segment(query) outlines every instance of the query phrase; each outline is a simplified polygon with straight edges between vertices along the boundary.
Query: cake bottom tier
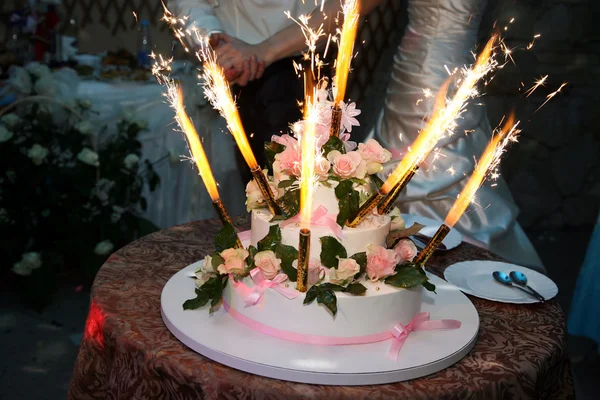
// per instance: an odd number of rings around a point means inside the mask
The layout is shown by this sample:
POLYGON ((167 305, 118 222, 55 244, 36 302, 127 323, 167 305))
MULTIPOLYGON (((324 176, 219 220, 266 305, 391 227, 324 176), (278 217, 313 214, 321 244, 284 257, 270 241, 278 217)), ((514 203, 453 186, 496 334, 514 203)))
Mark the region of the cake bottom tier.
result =
MULTIPOLYGON (((228 306, 255 322, 284 331, 300 334, 347 338, 359 336, 379 334, 391 330, 396 323, 407 324, 420 312, 422 300, 422 286, 410 289, 402 289, 393 287, 380 282, 376 283, 368 281, 362 283, 368 288, 364 296, 354 296, 340 292, 336 293, 338 311, 335 317, 325 308, 315 301, 307 305, 303 305, 304 293, 291 300, 271 289, 267 289, 258 303, 252 306, 246 306, 244 293, 248 291, 230 281, 223 294, 228 306)), ((241 282, 249 288, 255 287, 252 279, 248 277, 241 282)), ((288 282, 289 289, 295 288, 295 282, 288 282)))

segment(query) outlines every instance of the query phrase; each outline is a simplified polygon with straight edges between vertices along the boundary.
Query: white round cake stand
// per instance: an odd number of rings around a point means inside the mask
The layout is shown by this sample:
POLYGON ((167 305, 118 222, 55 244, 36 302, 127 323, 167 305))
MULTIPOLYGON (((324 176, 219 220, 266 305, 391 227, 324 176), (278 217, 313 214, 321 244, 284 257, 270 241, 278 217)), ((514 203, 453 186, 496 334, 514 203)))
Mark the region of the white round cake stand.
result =
MULTIPOLYGON (((434 373, 455 364, 469 352, 476 342, 479 325, 479 317, 475 308, 468 298, 454 286, 435 276, 429 275, 431 282, 436 285, 436 294, 424 291, 422 312, 430 312, 432 319, 455 319, 462 322, 461 328, 454 330, 440 330, 412 332, 405 342, 395 362, 386 356, 392 340, 362 345, 330 346, 320 346, 296 343, 275 338, 258 332, 234 320, 222 307, 211 316, 206 306, 196 310, 183 310, 182 305, 185 300, 194 297, 194 279, 190 279, 199 263, 194 263, 175 274, 164 286, 161 297, 161 312, 164 323, 177 339, 193 350, 213 360, 230 367, 254 374, 287 381, 328 385, 369 385, 405 381, 434 373)), ((308 307, 321 307, 315 302, 308 307)))

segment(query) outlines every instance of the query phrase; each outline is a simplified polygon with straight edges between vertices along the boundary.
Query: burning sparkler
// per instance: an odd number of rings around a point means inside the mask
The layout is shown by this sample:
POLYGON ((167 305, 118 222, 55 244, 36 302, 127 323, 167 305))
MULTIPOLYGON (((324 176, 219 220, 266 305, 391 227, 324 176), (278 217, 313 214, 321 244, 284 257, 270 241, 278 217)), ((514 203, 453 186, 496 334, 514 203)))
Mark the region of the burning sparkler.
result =
POLYGON ((510 116, 504 124, 500 131, 496 133, 486 148, 475 168, 473 173, 450 210, 443 223, 427 245, 414 260, 415 264, 424 265, 432 254, 459 219, 473 200, 474 196, 486 177, 493 179, 497 179, 499 175, 498 170, 501 158, 505 151, 508 144, 517 141, 517 135, 521 132, 517 129, 518 123, 514 123, 514 116, 510 116))
MULTIPOLYGON (((207 159, 205 151, 194 126, 193 123, 185 111, 183 101, 181 90, 172 80, 166 80, 167 96, 176 112, 176 120, 186 137, 192 155, 192 159, 195 163, 197 167, 202 180, 211 198, 216 212, 223 224, 233 224, 219 195, 216 182, 207 159)), ((237 237, 235 248, 242 248, 241 240, 237 237)))
POLYGON ((462 113, 468 100, 478 95, 475 85, 498 65, 492 55, 497 36, 493 35, 488 42, 478 57, 474 66, 470 69, 463 72, 463 77, 455 94, 451 100, 445 103, 445 96, 448 83, 443 86, 435 101, 433 115, 410 148, 408 152, 382 186, 359 210, 356 216, 348 220, 347 225, 355 228, 386 196, 392 192, 395 186, 402 182, 414 167, 423 161, 434 148, 439 140, 447 134, 452 135, 457 119, 462 113))
POLYGON ((358 0, 346 0, 343 6, 344 22, 343 22, 335 68, 336 73, 334 82, 336 89, 332 114, 332 119, 330 131, 330 136, 339 136, 342 113, 340 103, 344 100, 350 67, 351 61, 353 57, 353 48, 357 32, 359 17, 359 9, 358 0))
POLYGON ((541 86, 545 86, 545 83, 548 77, 548 75, 546 75, 536 81, 532 87, 526 91, 525 90, 526 96, 527 97, 529 97, 535 90, 541 86))
POLYGON ((298 255, 298 262, 297 291, 304 292, 308 289, 307 284, 308 270, 309 264, 312 209, 313 197, 315 178, 314 170, 318 151, 316 140, 316 126, 318 115, 318 111, 315 105, 315 97, 314 94, 305 99, 306 128, 300 138, 302 154, 302 161, 300 187, 300 227, 298 255))
POLYGON ((543 104, 538 107, 535 112, 539 111, 542 107, 546 104, 555 96, 559 93, 560 93, 563 88, 569 83, 565 82, 561 84, 561 85, 557 90, 551 93, 546 96, 546 100, 543 104))

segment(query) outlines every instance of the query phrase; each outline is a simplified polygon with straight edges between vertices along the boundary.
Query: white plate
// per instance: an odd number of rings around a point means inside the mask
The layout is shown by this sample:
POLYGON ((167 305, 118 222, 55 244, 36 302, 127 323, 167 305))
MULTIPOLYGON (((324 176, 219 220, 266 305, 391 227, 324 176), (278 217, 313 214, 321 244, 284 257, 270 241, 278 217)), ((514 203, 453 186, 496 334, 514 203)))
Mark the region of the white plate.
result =
MULTIPOLYGON (((422 234, 430 237, 434 235, 438 228, 441 226, 442 222, 432 219, 425 217, 414 215, 406 214, 402 214, 402 218, 404 219, 406 228, 410 227, 415 222, 426 226, 419 232, 422 234)), ((462 235, 455 229, 451 229, 447 236, 446 236, 442 242, 446 247, 446 251, 454 248, 461 244, 463 239, 462 235)))
POLYGON ((463 292, 482 298, 494 301, 509 303, 523 304, 536 303, 540 301, 524 293, 520 290, 506 286, 494 280, 492 273, 495 271, 503 271, 508 274, 512 271, 518 271, 527 275, 528 281, 528 285, 539 293, 548 300, 556 296, 558 292, 558 288, 554 282, 546 276, 533 270, 520 266, 508 263, 496 261, 486 261, 479 260, 475 261, 465 261, 454 264, 448 267, 444 273, 445 279, 450 283, 455 285, 463 292))

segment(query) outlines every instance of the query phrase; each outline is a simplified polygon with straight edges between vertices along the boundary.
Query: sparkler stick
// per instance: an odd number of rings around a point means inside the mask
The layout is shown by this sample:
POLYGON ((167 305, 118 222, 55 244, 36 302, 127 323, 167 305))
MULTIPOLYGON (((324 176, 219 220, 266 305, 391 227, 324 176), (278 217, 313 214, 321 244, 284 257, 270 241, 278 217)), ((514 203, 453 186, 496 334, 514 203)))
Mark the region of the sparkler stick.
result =
POLYGON ((336 92, 332 114, 332 121, 330 131, 330 136, 339 136, 340 126, 342 113, 340 105, 345 96, 346 89, 350 66, 353 55, 353 48, 357 32, 359 17, 359 9, 358 0, 345 0, 343 7, 344 20, 341 33, 339 46, 335 69, 336 73, 335 78, 336 92))
MULTIPOLYGON (((183 97, 180 89, 171 80, 171 84, 168 88, 168 95, 176 112, 176 119, 179 125, 186 136, 191 153, 200 175, 212 201, 216 212, 223 224, 233 224, 219 195, 216 182, 207 159, 205 151, 191 120, 185 111, 183 103, 183 97)), ((241 240, 236 236, 236 248, 242 248, 241 240)))
POLYGON ((310 232, 312 213, 313 194, 315 179, 314 169, 317 156, 316 129, 316 123, 318 116, 318 111, 315 106, 315 97, 314 94, 305 99, 306 128, 300 139, 302 151, 302 161, 300 187, 300 222, 301 228, 299 236, 298 261, 298 267, 297 290, 304 293, 308 288, 307 283, 310 249, 310 232))
POLYGON ((447 215, 445 220, 431 240, 415 259, 414 262, 420 265, 424 265, 445 237, 460 218, 471 202, 485 178, 489 176, 492 179, 498 179, 498 169, 501 157, 505 151, 508 144, 517 140, 516 137, 520 131, 516 129, 518 122, 514 124, 514 116, 510 116, 500 131, 490 141, 476 166, 474 171, 447 215))
POLYGON ((477 95, 476 83, 496 67, 497 63, 492 56, 492 51, 497 38, 494 34, 490 39, 477 59, 475 65, 469 70, 465 70, 460 84, 453 98, 446 103, 445 98, 448 82, 442 87, 436 99, 432 118, 428 122, 426 126, 420 133, 408 152, 392 173, 386 180, 378 192, 374 193, 371 197, 359 210, 356 216, 350 219, 346 224, 351 227, 356 227, 384 197, 390 193, 396 185, 404 179, 414 167, 424 160, 433 149, 437 143, 448 131, 450 136, 456 120, 464 110, 467 100, 477 95), (378 201, 374 201, 374 197, 379 197, 378 201))
POLYGON ((419 166, 415 166, 407 175, 396 184, 390 193, 378 204, 377 209, 379 214, 382 215, 387 214, 392 208, 395 202, 399 195, 404 189, 415 174, 419 168, 419 166))

